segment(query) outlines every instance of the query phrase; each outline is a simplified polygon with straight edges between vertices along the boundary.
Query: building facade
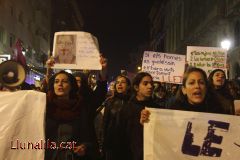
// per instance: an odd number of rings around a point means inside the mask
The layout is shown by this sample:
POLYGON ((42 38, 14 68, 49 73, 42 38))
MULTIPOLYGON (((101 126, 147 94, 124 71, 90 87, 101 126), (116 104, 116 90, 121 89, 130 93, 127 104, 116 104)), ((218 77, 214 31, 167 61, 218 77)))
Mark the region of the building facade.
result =
POLYGON ((44 75, 39 71, 43 66, 45 59, 46 61, 47 54, 50 48, 50 25, 51 19, 50 15, 51 7, 51 3, 47 0, 17 0, 19 1, 11 0, 0 0, 0 20, 1 18, 0 25, 0 55, 11 55, 13 52, 13 48, 18 38, 23 42, 23 46, 26 60, 28 65, 30 69, 27 80, 31 77, 32 79, 29 81, 34 81, 35 74, 40 76, 44 75))
MULTIPOLYGON (((237 61, 236 60, 236 56, 240 54, 239 46, 240 46, 239 40, 240 38, 239 28, 240 18, 240 0, 213 0, 209 1, 195 0, 194 1, 188 0, 164 0, 160 2, 154 2, 156 3, 152 8, 149 16, 151 20, 151 40, 150 45, 152 50, 157 51, 172 53, 182 54, 186 54, 186 46, 197 46, 220 47, 221 40, 228 39, 231 41, 231 46, 228 52, 230 64, 230 73, 230 78, 236 77, 235 73, 233 73, 237 71, 231 71, 231 69, 235 70, 232 64, 233 60, 237 61)), ((240 61, 240 56, 238 57, 239 61, 240 61)), ((239 64, 237 62, 233 65, 239 64)))

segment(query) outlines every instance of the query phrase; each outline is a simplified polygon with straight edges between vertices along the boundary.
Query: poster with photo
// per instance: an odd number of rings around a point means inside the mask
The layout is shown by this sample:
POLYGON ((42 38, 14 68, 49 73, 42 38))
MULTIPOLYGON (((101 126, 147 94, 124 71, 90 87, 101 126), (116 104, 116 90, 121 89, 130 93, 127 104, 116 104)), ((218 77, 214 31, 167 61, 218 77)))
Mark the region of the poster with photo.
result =
POLYGON ((55 63, 54 68, 59 69, 72 69, 101 70, 101 66, 99 60, 100 60, 99 53, 100 55, 99 50, 97 38, 92 35, 92 34, 85 32, 56 32, 54 36, 53 56, 55 60, 55 63))

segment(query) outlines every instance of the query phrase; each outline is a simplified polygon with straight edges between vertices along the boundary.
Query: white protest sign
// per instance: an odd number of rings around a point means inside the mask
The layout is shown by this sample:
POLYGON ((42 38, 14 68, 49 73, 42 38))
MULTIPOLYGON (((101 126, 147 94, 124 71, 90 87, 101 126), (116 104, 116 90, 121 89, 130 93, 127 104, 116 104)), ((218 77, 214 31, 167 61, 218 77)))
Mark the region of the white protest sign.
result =
POLYGON ((61 69, 78 69, 97 70, 101 70, 100 57, 100 56, 97 38, 90 34, 91 33, 83 32, 56 32, 54 36, 54 38, 53 55, 56 63, 55 62, 54 68, 61 69))
POLYGON ((142 71, 150 73, 152 76, 154 81, 158 81, 162 82, 173 83, 179 84, 182 83, 182 77, 184 72, 185 64, 185 55, 170 54, 157 52, 147 51, 145 51, 143 56, 142 67, 142 71))
POLYGON ((19 159, 26 160, 44 160, 44 152, 45 152, 43 143, 45 139, 45 123, 46 94, 40 92, 34 91, 17 91, 15 92, 0 92, 0 145, 1 143, 0 152, 0 160, 15 160, 19 159))
POLYGON ((150 121, 144 125, 144 160, 156 160, 160 159, 167 160, 210 160, 238 160, 240 156, 240 117, 228 115, 216 114, 193 112, 180 111, 163 109, 149 109, 151 113, 150 117, 150 121))
POLYGON ((225 49, 213 47, 201 47, 191 46, 187 46, 187 61, 190 66, 192 66, 197 67, 202 69, 209 75, 212 70, 217 69, 221 69, 225 71, 226 74, 226 68, 227 52, 225 49))

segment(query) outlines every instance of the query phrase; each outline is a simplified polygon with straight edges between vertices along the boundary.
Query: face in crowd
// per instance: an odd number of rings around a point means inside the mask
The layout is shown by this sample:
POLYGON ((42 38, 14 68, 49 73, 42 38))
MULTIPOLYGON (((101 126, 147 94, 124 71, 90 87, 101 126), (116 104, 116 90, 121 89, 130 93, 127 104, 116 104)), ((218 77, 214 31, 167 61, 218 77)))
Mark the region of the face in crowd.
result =
POLYGON ((187 96, 187 99, 190 104, 194 105, 201 104, 205 99, 207 91, 207 80, 206 75, 203 70, 197 69, 194 72, 194 70, 186 74, 184 77, 182 91, 183 94, 187 96))
POLYGON ((212 79, 213 81, 214 88, 217 88, 215 89, 220 88, 225 84, 226 76, 225 78, 225 73, 222 71, 216 71, 213 75, 212 79))
POLYGON ((126 77, 122 76, 118 76, 116 79, 115 84, 115 88, 117 93, 122 94, 126 94, 130 86, 130 85, 127 81, 126 77))
POLYGON ((64 71, 61 71, 57 73, 50 78, 48 86, 49 88, 49 90, 55 98, 60 98, 73 99, 77 97, 77 93, 78 89, 77 83, 74 76, 73 75, 68 73, 64 71))
POLYGON ((57 75, 54 81, 54 91, 57 96, 64 98, 68 98, 69 97, 70 89, 71 91, 71 86, 67 75, 62 73, 61 73, 57 75))
POLYGON ((134 81, 133 82, 134 89, 136 93, 136 98, 139 100, 146 100, 150 98, 152 96, 153 92, 153 80, 150 74, 143 72, 140 73, 136 76, 134 81))
POLYGON ((75 77, 77 84, 80 89, 81 85, 81 77, 77 76, 78 77, 75 77))
POLYGON ((58 36, 57 41, 58 52, 64 55, 67 54, 71 54, 73 49, 73 45, 74 39, 73 41, 73 36, 69 35, 60 35, 62 36, 58 36))

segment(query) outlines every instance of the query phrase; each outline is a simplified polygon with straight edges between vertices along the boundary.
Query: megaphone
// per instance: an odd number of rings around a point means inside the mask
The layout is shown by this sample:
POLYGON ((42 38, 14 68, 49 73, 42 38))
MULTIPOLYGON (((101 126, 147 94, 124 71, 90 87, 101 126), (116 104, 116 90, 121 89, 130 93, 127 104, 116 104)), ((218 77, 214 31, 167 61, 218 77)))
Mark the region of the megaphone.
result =
POLYGON ((23 66, 17 62, 16 61, 8 60, 9 61, 5 61, 0 64, 0 84, 5 87, 10 88, 10 89, 13 88, 20 86, 25 80, 26 76, 26 72, 23 66))

